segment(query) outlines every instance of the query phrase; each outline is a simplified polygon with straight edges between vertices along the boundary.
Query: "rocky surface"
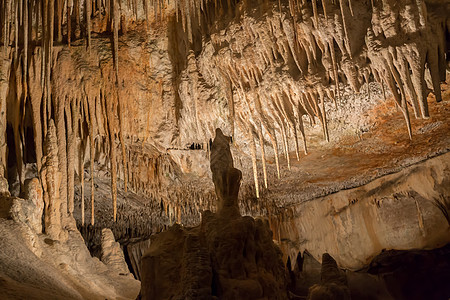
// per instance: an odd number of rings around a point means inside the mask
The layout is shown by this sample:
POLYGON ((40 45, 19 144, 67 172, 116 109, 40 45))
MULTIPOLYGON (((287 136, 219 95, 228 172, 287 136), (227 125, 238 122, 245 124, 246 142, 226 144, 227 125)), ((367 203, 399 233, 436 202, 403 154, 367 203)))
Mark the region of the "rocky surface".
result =
POLYGON ((248 217, 240 217, 237 200, 241 178, 240 170, 234 169, 228 139, 218 128, 211 150, 211 167, 219 203, 218 213, 207 211, 203 214, 201 224, 192 228, 184 228, 177 224, 168 230, 153 237, 149 248, 143 257, 141 263, 142 285, 141 295, 145 299, 259 299, 263 298, 276 299, 287 299, 285 272, 279 249, 272 241, 272 234, 267 223, 248 217))
POLYGON ((115 241, 114 236, 111 230, 107 228, 102 230, 102 254, 101 261, 112 268, 116 270, 121 275, 131 275, 127 265, 125 261, 124 255, 119 243, 115 241))
POLYGON ((285 253, 291 256, 291 262, 298 252, 306 249, 319 260, 322 254, 326 252, 335 257, 341 267, 354 270, 362 268, 368 264, 370 260, 384 249, 398 249, 433 248, 442 246, 450 242, 448 213, 450 206, 448 202, 450 190, 449 189, 450 155, 448 153, 404 169, 400 172, 385 176, 360 187, 341 191, 287 208, 280 218, 273 218, 271 221, 275 236, 281 242, 281 246, 285 253))
MULTIPOLYGON (((42 186, 45 216, 44 231, 63 244, 75 227, 73 216, 91 252, 101 258, 101 232, 107 226, 123 246, 144 240, 176 223, 191 226, 199 223, 203 212, 221 210, 210 182, 214 172, 208 166, 213 146, 209 142, 218 127, 231 138, 232 165, 242 171, 214 178, 214 182, 242 179, 239 208, 233 215, 266 216, 286 258, 295 258, 300 250, 307 249, 318 259, 327 251, 344 267, 355 269, 365 265, 384 248, 436 247, 446 242, 445 220, 448 216, 447 191, 433 177, 442 170, 425 162, 450 151, 449 86, 444 82, 448 65, 449 2, 442 0, 325 1, 264 0, 86 1, 2 0, 0 5, 0 174, 1 214, 39 230, 40 186, 34 181, 30 193, 28 180, 38 180, 42 186), (402 187, 392 192, 383 185, 378 189, 373 186, 385 182, 402 187), (393 173, 403 175, 413 182, 404 183, 393 173), (425 170, 416 171, 413 166, 423 161, 425 170), (433 194, 429 184, 437 184, 440 192, 433 194), (428 183, 418 189, 417 176, 428 183), (400 219, 407 230, 400 230, 396 218, 400 219), (52 142, 49 150, 44 140, 48 137, 52 142), (352 245, 363 242, 359 250, 352 245)), ((128 257, 136 264, 147 242, 142 242, 128 257)), ((217 190, 225 197, 235 191, 217 190)))
MULTIPOLYGON (((61 209, 61 202, 59 185, 61 177, 58 167, 58 154, 56 130, 52 120, 46 139, 41 174, 42 182, 36 178, 25 181, 24 198, 12 197, 4 189, 1 194, 0 205, 0 246, 2 250, 0 254, 0 293, 4 299, 135 299, 139 292, 140 284, 129 272, 124 260, 120 245, 114 241, 111 231, 105 230, 105 237, 103 241, 103 255, 104 263, 92 257, 80 233, 77 229, 73 217, 64 213, 61 209)), ((4 179, 0 174, 0 182, 4 183, 4 179)))
POLYGON ((345 275, 338 267, 336 262, 328 253, 324 253, 322 257, 321 278, 321 284, 312 286, 309 291, 308 299, 312 300, 317 299, 317 300, 321 299, 325 300, 326 299, 347 300, 351 299, 350 296, 350 291, 347 285, 347 279, 345 275))

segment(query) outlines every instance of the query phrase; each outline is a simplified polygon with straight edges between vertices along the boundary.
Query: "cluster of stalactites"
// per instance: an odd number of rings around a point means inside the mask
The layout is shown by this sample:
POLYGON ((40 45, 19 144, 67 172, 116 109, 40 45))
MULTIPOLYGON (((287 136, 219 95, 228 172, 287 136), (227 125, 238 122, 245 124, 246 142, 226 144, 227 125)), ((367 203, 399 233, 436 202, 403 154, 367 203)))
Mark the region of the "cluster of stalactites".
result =
POLYGON ((293 136, 297 159, 299 158, 299 131, 302 136, 305 155, 307 150, 302 116, 306 115, 313 123, 317 117, 322 126, 325 140, 329 141, 325 101, 340 102, 342 85, 348 85, 357 93, 365 83, 370 98, 369 82, 374 80, 380 84, 384 95, 386 85, 404 116, 410 138, 412 133, 408 107, 412 107, 416 118, 425 118, 429 117, 427 99, 429 91, 433 91, 437 102, 441 100, 440 82, 445 80, 445 28, 448 22, 442 15, 428 11, 424 1, 402 1, 401 5, 394 1, 356 1, 346 0, 300 1, 279 1, 280 12, 274 6, 272 15, 266 16, 264 27, 258 22, 248 22, 243 18, 234 39, 237 43, 218 33, 211 35, 211 42, 219 53, 216 60, 209 63, 202 62, 199 70, 206 79, 222 86, 228 101, 230 128, 234 137, 235 124, 244 136, 248 137, 253 168, 256 196, 260 193, 257 166, 257 144, 260 149, 264 180, 264 184, 267 188, 267 174, 265 158, 265 137, 272 144, 278 173, 280 176, 277 135, 282 137, 281 149, 285 152, 287 164, 290 169, 289 136, 293 136), (282 82, 274 81, 275 68, 294 63, 299 76, 280 76, 282 82))

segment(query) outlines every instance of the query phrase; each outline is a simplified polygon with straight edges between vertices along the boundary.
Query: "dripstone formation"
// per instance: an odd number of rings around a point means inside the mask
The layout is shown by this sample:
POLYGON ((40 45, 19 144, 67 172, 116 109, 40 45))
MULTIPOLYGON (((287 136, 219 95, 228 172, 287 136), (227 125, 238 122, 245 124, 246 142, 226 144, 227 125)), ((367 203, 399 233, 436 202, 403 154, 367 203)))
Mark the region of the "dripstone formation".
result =
POLYGON ((142 259, 142 295, 144 299, 262 299, 287 299, 285 270, 278 247, 272 242, 272 234, 266 221, 240 216, 237 200, 241 178, 241 172, 233 167, 233 161, 229 146, 229 137, 224 136, 218 128, 211 149, 211 168, 218 201, 218 213, 207 211, 203 214, 201 223, 198 227, 188 228, 176 225, 164 232, 153 237, 150 247, 142 259))

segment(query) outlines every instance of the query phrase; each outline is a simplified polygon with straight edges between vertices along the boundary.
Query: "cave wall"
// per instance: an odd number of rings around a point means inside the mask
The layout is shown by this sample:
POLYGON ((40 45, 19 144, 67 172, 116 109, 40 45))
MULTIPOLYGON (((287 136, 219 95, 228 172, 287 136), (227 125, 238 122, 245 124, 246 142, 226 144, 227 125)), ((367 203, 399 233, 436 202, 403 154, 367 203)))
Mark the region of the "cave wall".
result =
POLYGON ((291 261, 295 261, 298 253, 308 250, 319 262, 323 253, 331 253, 341 267, 356 270, 368 265, 374 256, 386 249, 434 249, 445 245, 450 242, 450 221, 449 217, 450 205, 450 184, 449 180, 450 170, 450 156, 448 153, 416 164, 396 173, 384 176, 360 187, 339 191, 323 197, 314 198, 303 203, 281 208, 277 215, 270 219, 275 238, 279 241, 284 254, 290 257, 291 261))
POLYGON ((445 77, 449 22, 448 3, 441 1, 271 1, 146 1, 15 1, 3 0, 1 4, 1 43, 0 98, 1 165, 18 192, 26 179, 40 173, 44 139, 51 119, 55 121, 58 145, 59 167, 62 173, 61 196, 63 200, 62 214, 74 214, 75 184, 81 188, 82 222, 95 223, 95 209, 90 209, 91 216, 85 216, 86 207, 95 205, 96 176, 109 178, 111 187, 112 219, 117 219, 117 188, 147 194, 175 222, 190 214, 198 216, 200 211, 213 206, 211 189, 195 183, 186 187, 185 172, 202 178, 210 176, 204 161, 209 154, 209 141, 217 126, 232 137, 234 153, 240 163, 247 183, 254 181, 254 188, 244 188, 245 195, 253 198, 246 206, 262 206, 257 200, 274 178, 279 178, 284 164, 290 169, 292 151, 299 160, 309 148, 305 138, 314 123, 322 129, 324 141, 330 139, 330 126, 335 119, 332 107, 351 93, 371 94, 369 81, 395 100, 396 106, 406 121, 405 133, 412 137, 410 114, 417 118, 428 118, 427 97, 431 90, 436 101, 441 101, 440 83, 445 77), (188 162, 179 152, 188 151, 192 145, 201 145, 198 161, 188 162), (269 164, 277 168, 271 173, 269 164), (27 132, 34 132, 29 139, 27 132))

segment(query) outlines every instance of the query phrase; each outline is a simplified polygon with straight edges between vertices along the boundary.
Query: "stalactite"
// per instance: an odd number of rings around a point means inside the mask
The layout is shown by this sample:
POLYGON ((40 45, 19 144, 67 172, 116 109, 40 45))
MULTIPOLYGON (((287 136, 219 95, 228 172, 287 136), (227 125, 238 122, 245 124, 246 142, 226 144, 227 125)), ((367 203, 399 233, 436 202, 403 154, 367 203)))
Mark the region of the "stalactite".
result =
MULTIPOLYGON (((335 92, 338 102, 340 98, 340 96, 339 77, 338 76, 337 64, 335 50, 334 44, 334 40, 331 40, 329 43, 330 51, 332 59, 332 64, 334 77, 335 83, 335 92)), ((335 103, 336 105, 336 100, 335 103)))
MULTIPOLYGON (((117 86, 119 83, 119 75, 118 52, 118 34, 120 18, 118 9, 116 1, 113 0, 113 10, 112 8, 113 14, 113 41, 113 46, 114 66, 115 72, 116 78, 115 78, 117 86)), ((90 45, 90 40, 89 42, 89 47, 90 45)))
POLYGON ((42 137, 41 132, 42 134, 41 113, 41 97, 37 97, 33 95, 31 96, 30 97, 31 101, 33 124, 33 131, 35 139, 35 145, 36 159, 37 169, 39 173, 41 169, 41 162, 43 154, 42 153, 43 146, 42 141, 42 137))
POLYGON ((64 11, 63 4, 63 0, 57 0, 57 40, 58 42, 62 42, 62 32, 63 14, 63 9, 64 11))
POLYGON ((19 54, 19 12, 19 2, 22 2, 19 0, 15 0, 14 22, 14 27, 15 25, 14 32, 15 36, 14 40, 15 44, 15 58, 17 61, 19 54))
MULTIPOLYGON (((89 53, 91 50, 91 0, 86 0, 85 3, 85 14, 86 14, 85 18, 86 22, 87 40, 87 46, 89 53)), ((117 3, 115 2, 117 1, 113 0, 113 3, 117 3)))
MULTIPOLYGON (((43 0, 41 5, 42 13, 41 12, 42 17, 42 21, 41 30, 42 28, 41 39, 42 55, 41 62, 42 60, 41 67, 41 83, 43 90, 45 89, 46 79, 47 78, 45 74, 46 70, 46 66, 48 47, 47 38, 48 30, 47 32, 48 8, 48 0, 43 0)), ((44 121, 44 136, 46 136, 47 124, 46 112, 47 110, 46 108, 47 102, 45 97, 43 105, 44 121)), ((45 90, 44 93, 45 95, 45 90)))
POLYGON ((268 186, 267 173, 266 165, 265 152, 264 139, 261 122, 259 122, 258 131, 258 136, 260 144, 261 152, 262 164, 263 168, 264 184, 264 185, 267 190, 268 186))
POLYGON ((301 133, 303 142, 304 152, 306 156, 308 153, 307 148, 306 137, 304 128, 303 119, 303 112, 302 110, 301 112, 299 108, 299 129, 301 133))
POLYGON ((89 134, 90 158, 90 172, 91 194, 91 225, 95 225, 95 213, 94 204, 95 196, 94 173, 95 147, 94 130, 94 116, 93 107, 91 104, 92 100, 88 100, 87 97, 84 97, 83 101, 84 109, 86 116, 87 120, 88 118, 89 134), (89 107, 87 106, 89 102, 89 107))
POLYGON ((290 170, 290 164, 289 147, 288 142, 286 129, 284 124, 282 120, 280 119, 279 118, 280 129, 282 136, 283 141, 283 145, 282 149, 284 149, 285 154, 287 162, 288 170, 290 170))
POLYGON ((329 137, 327 121, 326 115, 325 104, 324 105, 325 99, 324 94, 322 90, 320 89, 318 89, 320 100, 321 103, 320 108, 321 112, 323 129, 324 137, 328 143, 330 141, 329 137))
POLYGON ((28 20, 28 2, 29 1, 25 0, 23 6, 24 6, 23 27, 24 52, 23 69, 24 95, 25 93, 24 97, 26 98, 28 93, 27 92, 28 85, 27 84, 28 63, 28 38, 29 40, 28 34, 29 30, 28 25, 29 27, 28 20))
POLYGON ((68 46, 70 49, 71 45, 71 33, 72 29, 71 24, 71 11, 70 0, 66 0, 67 20, 67 38, 68 46))
POLYGON ((107 114, 110 145, 110 161, 111 167, 110 165, 111 171, 111 192, 113 203, 113 219, 115 223, 117 216, 117 183, 116 172, 117 174, 116 165, 116 161, 117 163, 116 157, 115 134, 115 118, 113 110, 113 99, 106 99, 107 109, 107 114))
POLYGON ((252 159, 252 163, 254 179, 255 188, 256 198, 259 198, 259 191, 258 174, 257 169, 256 150, 256 146, 251 128, 251 126, 247 125, 248 129, 248 133, 249 137, 251 154, 252 159))
POLYGON ((409 136, 410 139, 412 139, 412 132, 410 120, 409 113, 407 106, 407 104, 405 92, 398 72, 393 64, 391 54, 387 54, 388 58, 389 67, 392 74, 400 91, 401 97, 401 106, 400 104, 406 122, 409 136))
POLYGON ((10 3, 9 1, 11 0, 5 0, 4 2, 3 21, 3 42, 5 53, 6 55, 9 43, 9 18, 10 14, 9 11, 10 3))
POLYGON ((317 0, 312 0, 313 11, 314 17, 315 27, 318 28, 318 17, 317 4, 317 0))

